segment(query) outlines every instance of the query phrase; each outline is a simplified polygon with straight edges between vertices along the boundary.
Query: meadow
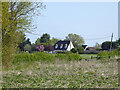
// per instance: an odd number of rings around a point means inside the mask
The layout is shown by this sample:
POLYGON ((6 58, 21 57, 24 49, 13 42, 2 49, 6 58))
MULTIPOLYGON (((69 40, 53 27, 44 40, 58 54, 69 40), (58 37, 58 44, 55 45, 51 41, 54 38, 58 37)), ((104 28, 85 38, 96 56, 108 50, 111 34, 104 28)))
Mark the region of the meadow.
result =
MULTIPOLYGON (((79 60, 74 60, 73 58, 71 59, 72 56, 69 56, 69 58, 64 59, 58 57, 63 55, 58 55, 57 58, 56 57, 54 61, 53 59, 55 55, 51 55, 49 56, 51 60, 48 62, 50 60, 47 60, 48 57, 44 59, 44 56, 42 59, 46 60, 46 62, 44 62, 41 60, 34 60, 22 61, 21 59, 21 62, 15 61, 10 68, 7 69, 3 71, 3 88, 34 88, 32 87, 39 88, 118 88, 118 61, 114 59, 108 60, 102 60, 90 59, 90 56, 94 56, 92 55, 86 55, 82 54, 84 55, 78 55, 81 57, 76 57, 81 59, 79 60), (67 59, 69 60, 66 60, 67 59)), ((17 58, 16 60, 18 60, 17 58)), ((64 58, 64 55, 63 56, 64 58)))

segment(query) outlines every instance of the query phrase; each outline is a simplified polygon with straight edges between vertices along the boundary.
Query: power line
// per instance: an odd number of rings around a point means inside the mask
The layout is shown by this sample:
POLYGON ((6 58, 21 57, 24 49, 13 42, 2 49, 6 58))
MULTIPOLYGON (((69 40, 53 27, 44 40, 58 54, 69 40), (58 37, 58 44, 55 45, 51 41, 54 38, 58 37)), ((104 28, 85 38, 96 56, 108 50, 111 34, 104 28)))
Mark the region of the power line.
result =
POLYGON ((110 38, 110 36, 105 37, 97 38, 87 39, 83 39, 87 41, 88 40, 98 40, 108 38, 110 38))
POLYGON ((41 36, 41 34, 32 33, 28 33, 34 35, 41 36))
MULTIPOLYGON (((99 40, 109 38, 112 36, 108 36, 106 37, 94 38, 88 39, 84 39, 85 41, 94 40, 99 40)), ((41 36, 41 34, 32 33, 28 33, 34 35, 41 36)), ((114 38, 117 38, 115 35, 114 38)))

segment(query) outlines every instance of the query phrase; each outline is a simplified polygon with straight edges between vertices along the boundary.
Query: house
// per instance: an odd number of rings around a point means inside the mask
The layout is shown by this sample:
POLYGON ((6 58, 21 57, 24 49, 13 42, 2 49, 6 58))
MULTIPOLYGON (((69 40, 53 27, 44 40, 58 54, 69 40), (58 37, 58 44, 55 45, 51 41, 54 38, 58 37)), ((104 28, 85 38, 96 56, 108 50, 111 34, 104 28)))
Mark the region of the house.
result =
POLYGON ((85 52, 88 47, 88 45, 83 45, 82 46, 84 49, 85 52))
POLYGON ((59 41, 56 43, 55 44, 53 47, 54 47, 54 52, 65 51, 70 51, 73 47, 74 49, 74 47, 71 41, 70 40, 68 41, 60 41, 62 40, 59 41))
POLYGON ((86 50, 92 51, 96 51, 95 47, 87 47, 86 50))

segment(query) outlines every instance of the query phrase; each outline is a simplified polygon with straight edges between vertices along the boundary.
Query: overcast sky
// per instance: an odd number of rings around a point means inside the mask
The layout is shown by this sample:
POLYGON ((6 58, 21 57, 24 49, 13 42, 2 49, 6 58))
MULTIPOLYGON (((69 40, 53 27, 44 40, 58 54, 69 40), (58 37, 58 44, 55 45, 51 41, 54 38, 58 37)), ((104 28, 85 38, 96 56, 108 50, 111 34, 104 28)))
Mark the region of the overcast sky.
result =
POLYGON ((33 20, 33 24, 37 27, 33 33, 38 34, 40 35, 26 34, 28 39, 29 37, 32 43, 34 43, 36 39, 42 35, 43 33, 47 33, 50 34, 51 37, 54 37, 60 39, 65 39, 65 35, 66 36, 70 33, 74 33, 79 35, 83 37, 85 42, 88 46, 94 46, 96 42, 100 43, 100 44, 105 41, 110 41, 110 38, 112 33, 114 34, 114 38, 112 39, 116 40, 118 37, 118 3, 116 2, 45 2, 44 4, 46 5, 46 9, 41 11, 42 15, 40 16, 35 16, 33 20))

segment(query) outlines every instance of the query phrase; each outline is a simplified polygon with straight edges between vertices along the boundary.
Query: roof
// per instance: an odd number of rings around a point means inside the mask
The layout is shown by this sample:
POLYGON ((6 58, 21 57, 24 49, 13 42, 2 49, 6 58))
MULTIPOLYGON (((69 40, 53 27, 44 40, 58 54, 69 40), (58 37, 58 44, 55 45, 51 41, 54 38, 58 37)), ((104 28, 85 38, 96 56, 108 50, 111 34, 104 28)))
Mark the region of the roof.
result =
POLYGON ((81 46, 85 49, 88 45, 83 45, 81 46))
POLYGON ((69 43, 70 45, 70 40, 68 41, 59 41, 56 43, 55 44, 53 47, 54 47, 54 50, 67 50, 69 43), (56 49, 55 47, 57 43, 58 47, 56 49), (63 45, 63 47, 61 49, 60 46, 63 45), (67 47, 65 49, 65 45, 67 45, 67 47))
POLYGON ((88 47, 87 50, 97 50, 93 47, 88 47))

